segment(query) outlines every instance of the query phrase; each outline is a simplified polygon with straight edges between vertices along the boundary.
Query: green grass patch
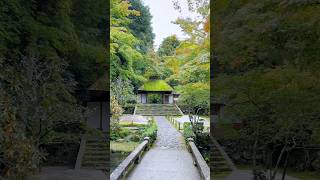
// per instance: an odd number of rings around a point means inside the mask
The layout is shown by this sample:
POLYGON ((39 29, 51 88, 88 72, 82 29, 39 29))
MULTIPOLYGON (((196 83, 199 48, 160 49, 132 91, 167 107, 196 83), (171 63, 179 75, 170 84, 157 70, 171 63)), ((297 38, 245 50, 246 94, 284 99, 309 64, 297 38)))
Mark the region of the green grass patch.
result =
POLYGON ((145 127, 148 125, 146 124, 142 124, 131 122, 120 122, 119 125, 123 127, 145 127))
POLYGON ((110 144, 110 149, 115 152, 132 152, 139 144, 139 142, 119 142, 111 141, 110 144))

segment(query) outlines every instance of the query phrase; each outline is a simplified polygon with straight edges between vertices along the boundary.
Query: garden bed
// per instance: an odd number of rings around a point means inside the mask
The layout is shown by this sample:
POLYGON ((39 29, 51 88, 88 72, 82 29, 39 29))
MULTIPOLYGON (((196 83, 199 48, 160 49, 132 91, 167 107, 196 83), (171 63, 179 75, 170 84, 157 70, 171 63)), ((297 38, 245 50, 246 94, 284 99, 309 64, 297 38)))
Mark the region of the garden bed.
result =
POLYGON ((157 127, 155 122, 156 121, 152 120, 145 124, 130 122, 119 122, 120 128, 121 129, 117 132, 111 133, 110 152, 110 166, 111 172, 138 146, 143 141, 144 137, 150 137, 150 141, 153 142, 156 138, 157 131, 157 127))

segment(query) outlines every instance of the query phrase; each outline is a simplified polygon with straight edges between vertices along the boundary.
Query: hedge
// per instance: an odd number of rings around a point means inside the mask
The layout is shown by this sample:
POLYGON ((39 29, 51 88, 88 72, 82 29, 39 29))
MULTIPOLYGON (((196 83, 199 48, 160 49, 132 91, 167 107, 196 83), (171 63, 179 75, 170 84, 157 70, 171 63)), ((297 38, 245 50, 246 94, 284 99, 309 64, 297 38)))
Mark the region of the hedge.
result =
POLYGON ((150 123, 148 127, 147 127, 142 135, 144 137, 150 137, 151 143, 152 143, 156 140, 157 134, 157 126, 155 121, 153 120, 151 121, 150 122, 150 123))

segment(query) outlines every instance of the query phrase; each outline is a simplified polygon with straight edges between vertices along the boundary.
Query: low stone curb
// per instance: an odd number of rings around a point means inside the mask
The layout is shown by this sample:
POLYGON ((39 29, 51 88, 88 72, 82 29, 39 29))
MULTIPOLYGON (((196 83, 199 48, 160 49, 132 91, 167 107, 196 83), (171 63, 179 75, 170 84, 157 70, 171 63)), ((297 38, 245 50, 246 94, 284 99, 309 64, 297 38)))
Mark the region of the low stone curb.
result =
POLYGON ((199 151, 195 144, 193 139, 192 138, 188 138, 187 140, 190 148, 190 150, 195 161, 197 167, 200 173, 202 179, 205 180, 210 180, 210 169, 206 162, 199 151))
POLYGON ((143 153, 148 147, 150 140, 150 138, 149 137, 145 137, 143 142, 133 151, 127 157, 124 161, 123 160, 119 166, 112 172, 110 176, 110 180, 118 180, 123 178, 127 175, 131 168, 134 164, 138 164, 140 161, 143 153))

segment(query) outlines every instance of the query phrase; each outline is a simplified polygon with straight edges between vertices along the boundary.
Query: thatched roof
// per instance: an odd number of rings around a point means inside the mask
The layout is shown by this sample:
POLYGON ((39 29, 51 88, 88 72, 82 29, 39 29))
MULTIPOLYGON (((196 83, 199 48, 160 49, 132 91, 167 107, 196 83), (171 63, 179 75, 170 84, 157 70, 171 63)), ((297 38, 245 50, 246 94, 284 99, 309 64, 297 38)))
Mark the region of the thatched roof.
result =
POLYGON ((152 91, 154 92, 159 91, 159 92, 166 91, 171 91, 169 92, 173 91, 173 88, 163 80, 151 80, 146 82, 137 90, 142 91, 152 91))

